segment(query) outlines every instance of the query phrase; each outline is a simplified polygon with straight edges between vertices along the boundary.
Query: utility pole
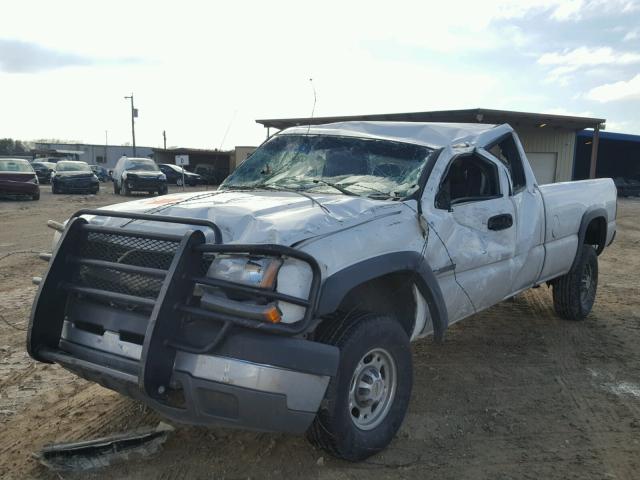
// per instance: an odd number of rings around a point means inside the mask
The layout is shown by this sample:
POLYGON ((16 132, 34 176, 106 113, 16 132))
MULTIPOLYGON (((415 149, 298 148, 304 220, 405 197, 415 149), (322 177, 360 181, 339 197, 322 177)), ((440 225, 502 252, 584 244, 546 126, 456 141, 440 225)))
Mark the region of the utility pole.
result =
POLYGON ((105 165, 108 165, 108 160, 107 156, 108 148, 108 132, 109 131, 105 130, 105 140, 104 157, 104 161, 105 165))
POLYGON ((136 157, 136 153, 135 130, 135 120, 134 120, 137 115, 138 114, 137 109, 134 108, 134 96, 132 92, 131 96, 127 96, 123 97, 126 99, 130 99, 131 105, 131 117, 132 135, 133 157, 136 157))
POLYGON ((166 150, 166 132, 167 131, 163 130, 163 138, 164 146, 164 150, 166 150))

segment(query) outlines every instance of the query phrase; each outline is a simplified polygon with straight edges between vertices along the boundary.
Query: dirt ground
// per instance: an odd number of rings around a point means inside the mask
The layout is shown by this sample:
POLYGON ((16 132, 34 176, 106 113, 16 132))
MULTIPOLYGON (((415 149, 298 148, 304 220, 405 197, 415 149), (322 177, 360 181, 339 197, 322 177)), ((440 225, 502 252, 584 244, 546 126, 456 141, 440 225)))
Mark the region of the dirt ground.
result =
POLYGON ((190 478, 288 478, 351 479, 367 478, 510 479, 569 478, 640 479, 640 200, 620 200, 618 216, 618 233, 615 243, 600 257, 600 282, 594 310, 585 322, 565 322, 554 316, 550 292, 546 287, 532 290, 451 327, 444 345, 435 345, 428 339, 414 345, 415 382, 412 400, 404 424, 390 448, 360 465, 339 461, 310 446, 303 437, 177 426, 161 454, 149 459, 133 461, 86 474, 52 473, 32 458, 32 453, 47 443, 85 439, 140 426, 157 424, 159 417, 136 402, 80 379, 58 367, 33 362, 25 352, 25 329, 35 289, 30 277, 42 274, 46 265, 32 253, 19 253, 6 257, 11 252, 37 252, 50 250, 52 231, 44 226, 47 219, 64 220, 77 209, 111 204, 124 199, 104 190, 96 196, 51 195, 46 187, 39 202, 0 200, 0 458, 0 478, 96 478, 177 479, 190 478))

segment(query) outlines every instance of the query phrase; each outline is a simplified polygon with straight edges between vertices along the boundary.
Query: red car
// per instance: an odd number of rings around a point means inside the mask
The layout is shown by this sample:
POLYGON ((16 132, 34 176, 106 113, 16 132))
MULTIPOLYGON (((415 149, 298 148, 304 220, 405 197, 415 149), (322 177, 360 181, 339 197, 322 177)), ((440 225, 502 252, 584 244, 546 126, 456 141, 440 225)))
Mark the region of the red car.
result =
POLYGON ((23 195, 28 196, 34 200, 39 200, 40 196, 39 184, 36 173, 28 161, 22 159, 4 158, 0 158, 0 195, 23 195))

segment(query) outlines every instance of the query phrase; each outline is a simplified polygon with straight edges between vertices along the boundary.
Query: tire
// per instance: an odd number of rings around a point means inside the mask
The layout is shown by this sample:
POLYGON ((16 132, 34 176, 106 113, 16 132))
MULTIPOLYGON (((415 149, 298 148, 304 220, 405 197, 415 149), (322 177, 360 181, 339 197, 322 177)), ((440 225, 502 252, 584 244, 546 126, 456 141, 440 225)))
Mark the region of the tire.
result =
POLYGON ((120 193, 120 189, 118 187, 116 182, 114 180, 113 185, 114 193, 115 195, 119 195, 120 193))
POLYGON ((92 189, 90 193, 94 195, 98 194, 99 190, 99 187, 97 188, 92 189))
POLYGON ((555 311, 562 318, 575 321, 584 320, 591 311, 595 300, 598 278, 598 259, 595 249, 589 245, 583 245, 579 254, 580 256, 576 265, 565 275, 553 281, 553 298, 555 311))
POLYGON ((158 195, 166 195, 168 192, 168 188, 166 185, 158 190, 158 195))
POLYGON ((40 192, 38 191, 37 193, 31 196, 31 199, 34 201, 36 201, 40 199, 40 192))
POLYGON ((131 194, 131 192, 126 182, 123 182, 121 190, 125 197, 126 196, 130 196, 131 194))
POLYGON ((346 317, 339 315, 324 322, 317 336, 318 341, 337 346, 340 350, 340 363, 337 375, 331 380, 319 411, 307 433, 309 441, 336 457, 351 461, 362 460, 384 449, 392 440, 403 420, 409 403, 413 382, 412 360, 408 336, 398 322, 388 316, 369 313, 359 313, 346 317), (351 383, 359 379, 359 384, 377 385, 371 389, 362 388, 351 391, 351 383), (368 370, 378 371, 377 381, 368 370))
POLYGON ((58 194, 60 193, 59 189, 54 185, 56 184, 52 184, 52 194, 58 194))

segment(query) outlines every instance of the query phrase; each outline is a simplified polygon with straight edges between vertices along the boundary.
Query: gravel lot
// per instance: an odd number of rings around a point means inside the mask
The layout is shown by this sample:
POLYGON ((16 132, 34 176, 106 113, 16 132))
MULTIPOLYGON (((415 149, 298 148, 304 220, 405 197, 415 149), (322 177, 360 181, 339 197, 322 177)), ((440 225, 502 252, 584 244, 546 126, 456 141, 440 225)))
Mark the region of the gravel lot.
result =
POLYGON ((312 478, 329 479, 418 478, 459 479, 640 478, 640 200, 623 200, 619 202, 618 233, 615 243, 600 258, 600 283, 594 311, 586 321, 576 323, 559 320, 553 313, 550 291, 545 287, 532 290, 451 327, 443 346, 425 340, 414 345, 415 382, 412 401, 401 431, 388 450, 358 465, 339 461, 310 446, 303 437, 179 426, 165 445, 163 453, 145 461, 133 461, 85 475, 65 473, 60 477, 41 466, 30 455, 46 443, 84 439, 159 422, 158 416, 137 403, 71 375, 59 367, 33 362, 25 352, 25 328, 35 290, 30 277, 42 274, 45 264, 31 252, 50 250, 52 231, 44 226, 48 219, 62 221, 77 209, 107 205, 125 200, 103 184, 99 195, 52 195, 45 185, 39 202, 0 200, 0 333, 0 478, 139 478, 145 479, 212 478, 312 478))

